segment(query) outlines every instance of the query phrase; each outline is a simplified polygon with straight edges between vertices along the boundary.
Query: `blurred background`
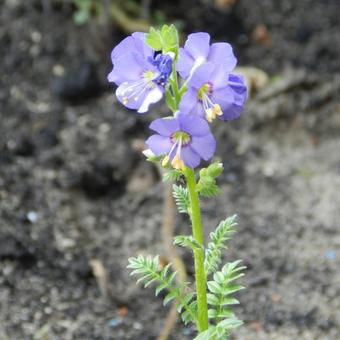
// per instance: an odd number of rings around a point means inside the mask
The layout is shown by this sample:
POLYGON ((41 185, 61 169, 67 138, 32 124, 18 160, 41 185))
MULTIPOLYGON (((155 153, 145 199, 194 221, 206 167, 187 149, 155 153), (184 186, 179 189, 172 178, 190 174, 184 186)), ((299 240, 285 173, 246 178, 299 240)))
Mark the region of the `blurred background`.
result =
MULTIPOLYGON (((222 195, 215 199, 202 202, 207 236, 223 216, 238 214, 239 227, 226 255, 225 260, 243 259, 248 269, 243 284, 248 288, 240 294, 241 305, 236 310, 245 323, 232 339, 275 339, 335 340, 340 338, 340 237, 339 233, 340 205, 340 4, 338 0, 267 0, 257 1, 235 0, 189 0, 183 1, 139 0, 0 0, 0 340, 35 339, 157 339, 167 314, 160 298, 155 298, 153 291, 138 288, 126 269, 128 257, 148 253, 165 255, 162 237, 162 184, 155 168, 142 157, 143 142, 149 134, 148 123, 159 114, 167 115, 166 108, 162 104, 155 106, 148 115, 139 116, 116 103, 113 87, 107 84, 106 77, 111 68, 110 52, 114 45, 131 32, 166 23, 175 23, 184 36, 189 32, 208 31, 213 39, 232 43, 239 61, 239 72, 244 73, 251 89, 246 109, 240 120, 213 126, 225 171, 221 179, 222 195)), ((178 323, 169 339, 192 339, 194 332, 178 323)), ((188 221, 176 215, 175 228, 178 234, 188 233, 188 221)), ((192 281, 192 260, 190 254, 182 252, 189 276, 192 281)))

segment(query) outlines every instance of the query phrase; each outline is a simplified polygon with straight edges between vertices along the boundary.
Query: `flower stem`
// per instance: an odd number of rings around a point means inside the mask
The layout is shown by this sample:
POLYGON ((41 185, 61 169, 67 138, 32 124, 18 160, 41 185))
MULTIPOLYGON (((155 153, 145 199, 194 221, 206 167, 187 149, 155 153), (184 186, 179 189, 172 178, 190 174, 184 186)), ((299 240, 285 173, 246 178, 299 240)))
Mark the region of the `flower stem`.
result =
POLYGON ((177 110, 181 99, 181 95, 179 91, 178 80, 176 68, 176 61, 174 61, 173 64, 172 68, 172 73, 170 79, 170 83, 172 88, 177 110))
MULTIPOLYGON (((195 279, 196 283, 197 299, 197 308, 198 312, 197 319, 197 323, 198 331, 201 332, 205 331, 208 327, 208 313, 207 302, 206 279, 206 275, 204 267, 204 248, 200 249, 195 249, 194 252, 195 279)), ((196 187, 195 172, 190 168, 186 167, 184 172, 186 179, 190 200, 191 216, 193 237, 204 247, 204 241, 201 217, 201 213, 199 199, 196 187)))

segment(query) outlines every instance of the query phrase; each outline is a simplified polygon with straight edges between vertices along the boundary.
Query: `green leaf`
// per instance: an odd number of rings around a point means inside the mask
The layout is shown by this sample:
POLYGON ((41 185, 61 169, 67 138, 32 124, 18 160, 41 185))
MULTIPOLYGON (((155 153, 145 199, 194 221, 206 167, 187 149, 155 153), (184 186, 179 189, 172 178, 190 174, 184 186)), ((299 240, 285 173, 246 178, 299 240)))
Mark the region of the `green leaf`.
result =
POLYGON ((188 311, 184 311, 181 316, 182 318, 182 320, 186 326, 190 321, 191 323, 193 320, 190 313, 188 311))
POLYGON ((235 231, 234 228, 237 224, 235 221, 236 215, 229 217, 223 221, 221 221, 215 231, 210 233, 211 242, 209 242, 205 255, 205 269, 207 274, 213 272, 217 272, 218 266, 221 262, 222 254, 222 250, 227 248, 227 242, 235 231))
POLYGON ((225 277, 223 273, 221 272, 216 272, 213 277, 214 278, 214 282, 215 280, 218 284, 222 284, 225 280, 225 277))
POLYGON ((182 175, 182 171, 173 169, 169 170, 163 175, 163 181, 171 181, 175 182, 179 180, 182 175))
POLYGON ((220 302, 220 306, 234 305, 238 305, 239 303, 239 301, 237 299, 233 298, 222 298, 224 299, 220 302))
POLYGON ((185 297, 184 295, 183 301, 177 305, 177 311, 180 313, 184 307, 184 305, 189 305, 189 304, 192 300, 194 296, 194 293, 193 292, 189 292, 185 297))
POLYGON ((208 293, 207 296, 207 300, 209 305, 218 306, 220 302, 220 301, 216 295, 208 293))
POLYGON ((230 318, 235 316, 234 312, 233 312, 232 308, 225 308, 225 307, 221 309, 216 315, 216 319, 225 319, 230 318))
POLYGON ((208 288, 211 293, 217 294, 221 294, 223 291, 223 287, 218 284, 217 282, 213 281, 208 281, 207 284, 208 288))
POLYGON ((198 334, 194 339, 195 340, 225 340, 229 338, 230 330, 231 330, 238 327, 242 325, 242 321, 241 321, 236 318, 230 318, 217 323, 217 325, 210 325, 208 329, 205 331, 198 334))
POLYGON ((166 101, 167 106, 173 111, 171 112, 176 112, 177 110, 176 100, 175 99, 170 92, 171 91, 167 88, 165 91, 165 95, 166 101))
POLYGON ((156 30, 155 28, 151 27, 146 37, 146 43, 152 48, 157 51, 161 51, 164 53, 171 52, 178 53, 178 45, 179 41, 178 36, 178 31, 174 25, 169 26, 164 24, 160 30, 156 30))
POLYGON ((163 42, 163 52, 175 51, 178 45, 179 40, 178 37, 178 33, 176 28, 173 24, 169 26, 168 25, 164 25, 161 30, 161 34, 163 42))
POLYGON ((183 235, 179 235, 174 237, 174 244, 189 248, 194 251, 196 249, 203 249, 203 247, 194 237, 190 235, 190 236, 183 235))
POLYGON ((230 295, 238 291, 245 289, 245 287, 244 286, 236 285, 230 285, 228 288, 227 295, 230 295))
POLYGON ((148 34, 146 36, 146 43, 153 49, 157 51, 162 49, 163 44, 162 43, 162 39, 161 35, 159 31, 152 27, 151 27, 148 34))
POLYGON ((223 274, 225 275, 236 272, 234 270, 239 271, 246 267, 237 267, 242 261, 240 260, 238 260, 227 264, 223 266, 222 271, 223 274))
POLYGON ((180 213, 185 213, 189 214, 189 210, 190 206, 189 196, 187 188, 183 187, 184 186, 173 185, 173 195, 177 206, 180 213))
POLYGON ((216 309, 208 309, 208 317, 209 319, 213 319, 217 318, 217 313, 216 309))
POLYGON ((165 283, 163 283, 157 286, 155 290, 155 295, 158 296, 160 292, 168 287, 168 285, 166 281, 165 283))
POLYGON ((242 321, 236 318, 231 318, 224 320, 220 322, 219 322, 217 326, 228 330, 236 328, 242 325, 243 323, 242 321))
POLYGON ((178 297, 178 293, 175 289, 174 291, 168 293, 164 299, 164 303, 163 301, 164 306, 168 304, 170 302, 178 297))
MULTIPOLYGON (((230 306, 239 304, 239 301, 231 295, 244 288, 237 284, 232 284, 234 274, 241 274, 240 272, 242 267, 238 266, 241 261, 236 261, 224 265, 222 270, 217 272, 213 275, 214 281, 208 281, 207 285, 209 292, 207 296, 208 305, 213 307, 208 310, 208 316, 216 322, 217 326, 217 333, 219 334, 223 330, 227 330, 238 327, 241 323, 235 316, 231 307, 230 306)), ((219 339, 219 335, 218 335, 217 339, 219 339)))
POLYGON ((194 339, 195 340, 222 340, 221 338, 219 339, 217 337, 217 327, 213 325, 212 326, 208 326, 210 327, 206 330, 198 334, 194 339))
POLYGON ((159 270, 159 257, 145 257, 140 255, 134 258, 129 258, 129 263, 127 267, 133 271, 129 275, 136 275, 139 277, 137 282, 142 284, 146 287, 152 284, 156 284, 155 292, 157 297, 162 290, 167 290, 168 292, 165 297, 164 304, 165 305, 176 299, 181 306, 180 310, 183 311, 182 317, 188 322, 195 322, 197 317, 195 301, 193 298, 194 296, 193 292, 186 293, 188 282, 179 286, 176 285, 175 280, 176 272, 171 272, 170 268, 172 264, 170 264, 159 270), (184 312, 186 317, 183 317, 184 312))

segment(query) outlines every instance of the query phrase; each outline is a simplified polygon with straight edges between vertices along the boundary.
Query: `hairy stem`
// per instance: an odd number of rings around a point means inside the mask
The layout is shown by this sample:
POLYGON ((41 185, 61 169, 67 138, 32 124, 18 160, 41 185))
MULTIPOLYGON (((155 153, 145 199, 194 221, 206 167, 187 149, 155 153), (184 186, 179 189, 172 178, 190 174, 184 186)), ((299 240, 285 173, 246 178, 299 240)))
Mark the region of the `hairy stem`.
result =
MULTIPOLYGON (((204 267, 204 249, 194 249, 194 257, 195 277, 197 297, 197 325, 199 332, 205 331, 208 327, 208 313, 207 302, 206 279, 206 275, 204 267)), ((203 232, 201 220, 201 213, 199 199, 196 187, 195 172, 190 168, 186 167, 184 171, 188 188, 190 201, 191 215, 193 237, 203 246, 204 242, 203 232)))

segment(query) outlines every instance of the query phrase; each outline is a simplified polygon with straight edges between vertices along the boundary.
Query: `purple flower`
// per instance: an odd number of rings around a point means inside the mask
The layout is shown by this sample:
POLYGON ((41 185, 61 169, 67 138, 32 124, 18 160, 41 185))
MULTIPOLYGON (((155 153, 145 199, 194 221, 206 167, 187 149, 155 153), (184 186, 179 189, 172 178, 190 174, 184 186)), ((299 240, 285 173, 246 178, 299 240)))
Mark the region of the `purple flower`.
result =
POLYGON ((223 66, 226 72, 230 72, 235 68, 237 61, 233 53, 231 45, 227 43, 214 43, 210 46, 210 37, 208 33, 202 32, 189 34, 185 43, 184 48, 180 48, 180 53, 177 65, 177 69, 181 76, 181 77, 185 78, 189 77, 198 66, 206 62, 210 62, 215 64, 219 64, 223 66))
POLYGON ((184 169, 184 166, 194 168, 198 166, 201 159, 208 160, 213 156, 216 146, 216 142, 210 131, 208 123, 203 119, 197 116, 191 116, 178 112, 174 117, 170 118, 156 119, 151 123, 150 128, 158 133, 148 138, 146 143, 156 156, 166 155, 162 163, 164 165, 171 161, 172 166, 177 169, 184 169))
POLYGON ((113 70, 109 73, 108 78, 109 82, 115 82, 118 86, 116 93, 118 100, 128 108, 137 110, 140 113, 145 113, 149 108, 150 104, 158 102, 162 98, 164 91, 164 87, 167 82, 172 69, 172 60, 169 55, 156 52, 146 45, 144 41, 145 33, 136 32, 125 39, 112 50, 111 57, 113 65, 113 70))
POLYGON ((247 90, 242 76, 233 74, 228 74, 222 65, 216 65, 209 62, 198 67, 188 83, 188 90, 183 96, 179 107, 180 111, 190 115, 197 115, 205 118, 210 122, 218 116, 223 120, 231 120, 239 117, 244 106, 247 96, 247 90))
MULTIPOLYGON (((142 59, 147 59, 154 56, 154 50, 145 43, 146 34, 142 32, 136 32, 129 36, 124 39, 112 50, 111 54, 111 58, 113 66, 117 60, 128 53, 134 52, 141 55, 142 59)), ((109 79, 111 72, 108 76, 109 79)))

